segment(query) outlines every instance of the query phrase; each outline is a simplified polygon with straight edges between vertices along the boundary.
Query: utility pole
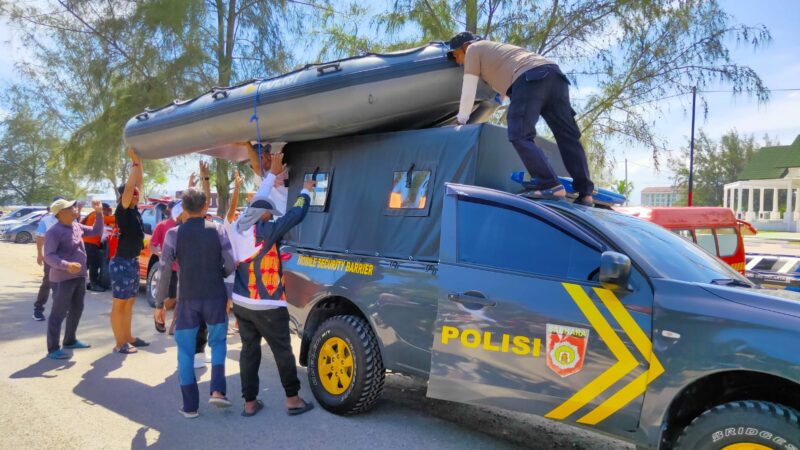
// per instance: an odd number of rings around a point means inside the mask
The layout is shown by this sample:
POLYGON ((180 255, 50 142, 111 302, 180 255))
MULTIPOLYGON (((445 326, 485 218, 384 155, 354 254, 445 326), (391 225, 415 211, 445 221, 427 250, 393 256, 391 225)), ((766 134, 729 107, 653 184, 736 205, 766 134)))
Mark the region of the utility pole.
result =
POLYGON ((696 86, 692 88, 692 111, 691 128, 690 151, 690 163, 688 185, 688 192, 687 201, 689 207, 693 206, 693 167, 694 145, 695 121, 696 99, 696 86))

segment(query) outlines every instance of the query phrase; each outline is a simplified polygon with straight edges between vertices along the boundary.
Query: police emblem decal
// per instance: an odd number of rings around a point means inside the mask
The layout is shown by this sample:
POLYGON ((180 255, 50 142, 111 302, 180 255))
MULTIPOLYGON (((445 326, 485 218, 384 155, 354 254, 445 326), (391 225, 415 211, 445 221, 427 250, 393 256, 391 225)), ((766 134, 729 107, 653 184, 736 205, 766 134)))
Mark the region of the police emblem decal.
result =
POLYGON ((546 331, 547 366, 554 372, 561 377, 566 377, 578 372, 583 368, 590 330, 586 329, 551 324, 547 324, 546 331))

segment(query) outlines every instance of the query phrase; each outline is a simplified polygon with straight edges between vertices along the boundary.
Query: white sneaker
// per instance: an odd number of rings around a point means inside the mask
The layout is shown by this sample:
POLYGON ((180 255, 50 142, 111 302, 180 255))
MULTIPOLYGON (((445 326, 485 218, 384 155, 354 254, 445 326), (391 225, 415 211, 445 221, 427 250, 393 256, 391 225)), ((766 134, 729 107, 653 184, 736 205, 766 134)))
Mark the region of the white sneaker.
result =
POLYGON ((202 359, 200 358, 201 354, 196 354, 195 353, 193 366, 195 370, 196 369, 204 368, 206 366, 205 365, 202 359))

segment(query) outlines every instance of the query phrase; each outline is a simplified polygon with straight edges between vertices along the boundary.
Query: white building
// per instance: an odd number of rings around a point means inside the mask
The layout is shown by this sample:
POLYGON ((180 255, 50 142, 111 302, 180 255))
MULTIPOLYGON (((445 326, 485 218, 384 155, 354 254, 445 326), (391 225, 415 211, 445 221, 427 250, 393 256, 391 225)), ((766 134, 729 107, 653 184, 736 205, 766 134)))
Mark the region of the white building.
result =
POLYGON ((800 232, 800 136, 790 145, 763 148, 756 152, 743 170, 738 181, 724 185, 724 206, 732 209, 738 218, 748 221, 761 230, 800 232))
POLYGON ((642 190, 641 195, 641 206, 656 207, 670 207, 678 201, 678 193, 676 189, 672 187, 647 187, 642 190))

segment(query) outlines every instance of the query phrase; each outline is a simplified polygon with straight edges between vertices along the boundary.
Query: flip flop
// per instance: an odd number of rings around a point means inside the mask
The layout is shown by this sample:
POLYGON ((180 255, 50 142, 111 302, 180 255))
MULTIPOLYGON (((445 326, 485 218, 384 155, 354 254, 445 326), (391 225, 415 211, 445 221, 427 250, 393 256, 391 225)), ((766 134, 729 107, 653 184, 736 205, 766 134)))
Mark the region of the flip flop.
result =
POLYGON ((314 404, 310 402, 303 400, 305 404, 304 405, 303 407, 295 408, 291 408, 287 409, 287 414, 293 416, 299 415, 314 409, 314 404))
POLYGON ((244 417, 250 417, 255 416, 258 412, 264 408, 264 403, 260 400, 256 400, 256 406, 255 410, 251 413, 248 413, 244 408, 241 414, 244 417))
POLYGON ((529 198, 536 199, 563 200, 566 196, 560 196, 554 195, 559 192, 566 191, 563 185, 559 184, 559 185, 546 189, 542 189, 530 191, 525 192, 523 195, 529 198))
POLYGON ((139 347, 145 347, 150 345, 149 343, 137 337, 138 338, 135 338, 134 342, 129 344, 131 345, 138 348, 139 347))
POLYGON ((232 402, 225 397, 210 397, 208 403, 210 404, 217 407, 218 408, 227 408, 231 406, 232 406, 232 402))
POLYGON ((166 332, 166 328, 165 323, 158 322, 154 317, 154 324, 156 331, 160 333, 164 333, 166 332))
POLYGON ((136 348, 126 343, 122 345, 119 349, 115 349, 114 351, 118 353, 125 354, 132 354, 137 353, 136 348))
POLYGON ((586 195, 580 194, 574 199, 573 203, 589 207, 594 207, 595 205, 594 201, 586 201, 585 199, 586 195))

